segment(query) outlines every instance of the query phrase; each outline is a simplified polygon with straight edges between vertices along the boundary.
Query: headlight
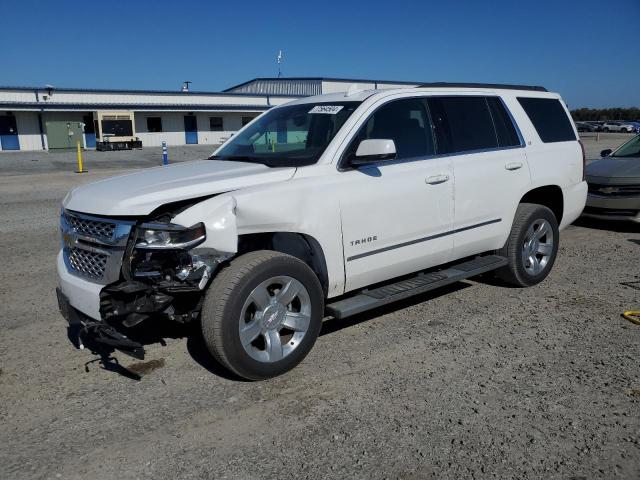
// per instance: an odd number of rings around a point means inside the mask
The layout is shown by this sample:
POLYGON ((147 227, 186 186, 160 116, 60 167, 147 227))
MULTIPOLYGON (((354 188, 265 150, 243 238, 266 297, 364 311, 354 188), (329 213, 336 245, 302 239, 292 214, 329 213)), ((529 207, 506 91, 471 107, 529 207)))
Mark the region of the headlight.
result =
POLYGON ((179 225, 171 224, 143 224, 138 227, 136 233, 135 247, 141 249, 190 249, 202 243, 206 238, 206 231, 203 223, 199 223, 187 228, 179 225))

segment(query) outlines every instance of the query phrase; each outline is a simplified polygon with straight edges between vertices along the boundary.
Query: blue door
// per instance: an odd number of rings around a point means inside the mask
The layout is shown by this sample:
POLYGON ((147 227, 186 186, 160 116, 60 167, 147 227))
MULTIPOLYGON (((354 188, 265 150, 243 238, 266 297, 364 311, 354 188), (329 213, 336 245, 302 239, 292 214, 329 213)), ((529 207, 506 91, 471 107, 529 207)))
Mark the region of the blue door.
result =
POLYGON ((83 117, 85 140, 85 144, 86 148, 96 148, 96 137, 93 116, 91 115, 85 115, 83 117))
POLYGON ((187 116, 184 116, 185 140, 186 144, 198 144, 197 124, 197 120, 195 116, 191 115, 187 116))
POLYGON ((0 116, 0 149, 5 150, 20 150, 19 140, 15 116, 11 115, 4 116, 0 116))

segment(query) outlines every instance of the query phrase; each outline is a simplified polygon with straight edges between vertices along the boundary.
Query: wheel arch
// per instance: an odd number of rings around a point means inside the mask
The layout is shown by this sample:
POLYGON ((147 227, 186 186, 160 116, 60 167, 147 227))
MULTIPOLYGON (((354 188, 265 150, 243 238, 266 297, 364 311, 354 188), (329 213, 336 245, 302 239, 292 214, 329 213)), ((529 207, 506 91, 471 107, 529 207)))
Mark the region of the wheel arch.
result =
POLYGON ((561 187, 554 185, 547 185, 537 187, 524 194, 519 203, 532 203, 542 205, 548 207, 554 214, 557 220, 558 226, 561 223, 564 212, 564 199, 561 187))
POLYGON ((319 241, 312 236, 308 234, 298 232, 282 231, 242 234, 238 235, 238 255, 258 250, 271 250, 291 255, 299 259, 309 265, 319 279, 325 298, 328 296, 329 281, 327 265, 325 255, 322 247, 319 241))

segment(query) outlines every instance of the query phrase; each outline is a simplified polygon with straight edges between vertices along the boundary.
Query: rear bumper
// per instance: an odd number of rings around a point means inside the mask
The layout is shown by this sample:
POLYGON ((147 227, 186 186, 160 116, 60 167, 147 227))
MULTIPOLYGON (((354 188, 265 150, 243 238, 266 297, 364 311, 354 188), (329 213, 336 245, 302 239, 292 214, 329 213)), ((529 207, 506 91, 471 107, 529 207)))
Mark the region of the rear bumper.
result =
POLYGON ((57 269, 59 285, 62 294, 67 298, 70 305, 94 320, 101 320, 100 310, 100 295, 103 285, 96 284, 82 279, 69 273, 65 264, 62 251, 58 252, 57 261, 57 269))
POLYGON ((559 228, 562 229, 574 222, 580 215, 584 209, 588 188, 586 180, 579 183, 562 189, 563 193, 564 206, 563 210, 562 220, 559 228))

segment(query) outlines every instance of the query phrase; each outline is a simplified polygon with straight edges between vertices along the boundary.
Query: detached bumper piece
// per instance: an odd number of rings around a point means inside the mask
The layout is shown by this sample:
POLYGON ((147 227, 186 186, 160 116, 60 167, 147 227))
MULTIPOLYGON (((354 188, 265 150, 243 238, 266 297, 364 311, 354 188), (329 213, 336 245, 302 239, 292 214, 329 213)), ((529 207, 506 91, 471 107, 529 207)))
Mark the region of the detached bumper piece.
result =
POLYGON ((60 312, 69 324, 69 336, 71 341, 78 347, 82 349, 86 345, 90 347, 99 345, 113 349, 116 349, 128 355, 138 359, 144 359, 144 350, 143 345, 128 338, 119 332, 112 326, 104 322, 92 319, 73 308, 64 294, 57 287, 56 291, 60 312))

